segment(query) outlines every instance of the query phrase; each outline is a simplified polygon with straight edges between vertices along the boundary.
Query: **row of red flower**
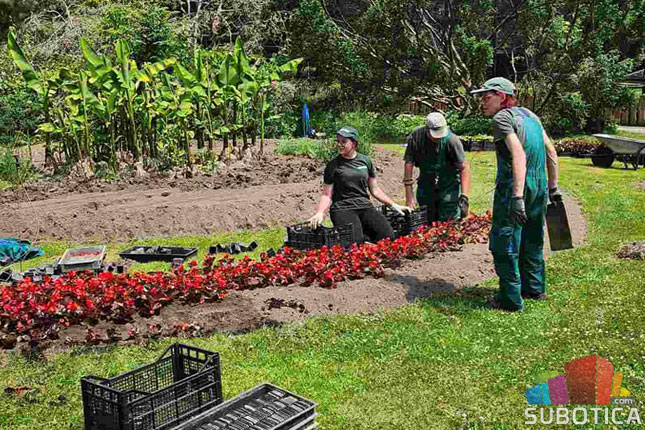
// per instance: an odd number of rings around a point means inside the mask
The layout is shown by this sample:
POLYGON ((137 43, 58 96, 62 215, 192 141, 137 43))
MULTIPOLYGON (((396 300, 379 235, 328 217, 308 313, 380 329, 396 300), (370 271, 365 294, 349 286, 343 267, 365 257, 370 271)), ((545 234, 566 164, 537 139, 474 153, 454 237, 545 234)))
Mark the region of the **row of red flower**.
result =
POLYGON ((209 254, 200 264, 194 261, 172 273, 161 272, 122 274, 107 272, 96 275, 89 272, 70 273, 56 279, 45 277, 42 282, 34 282, 28 278, 15 285, 0 286, 0 326, 5 333, 27 334, 32 338, 44 338, 54 333, 57 325, 67 326, 85 321, 107 320, 126 323, 137 313, 143 316, 155 315, 163 306, 175 301, 186 303, 201 303, 219 300, 226 296, 226 290, 256 288, 274 285, 287 285, 299 282, 305 286, 314 284, 333 288, 340 280, 361 278, 367 275, 377 277, 382 276, 386 267, 397 267, 403 258, 420 257, 429 252, 456 249, 463 243, 484 241, 490 225, 490 215, 472 216, 462 222, 440 223, 393 241, 383 240, 376 244, 355 245, 347 250, 339 246, 303 252, 288 248, 272 258, 262 254, 259 262, 248 257, 237 261, 226 254, 217 260, 209 254))

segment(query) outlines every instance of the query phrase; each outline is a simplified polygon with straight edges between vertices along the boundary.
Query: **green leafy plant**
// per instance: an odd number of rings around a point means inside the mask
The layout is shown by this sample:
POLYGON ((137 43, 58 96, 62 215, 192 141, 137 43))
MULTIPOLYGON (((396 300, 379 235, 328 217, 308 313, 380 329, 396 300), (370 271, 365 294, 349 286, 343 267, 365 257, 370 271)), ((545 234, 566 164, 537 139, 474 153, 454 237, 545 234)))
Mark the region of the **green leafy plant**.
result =
POLYGON ((177 155, 183 152, 185 165, 191 165, 190 147, 192 139, 196 137, 198 148, 204 148, 206 138, 211 151, 216 138, 224 140, 220 157, 228 158, 233 151, 244 154, 250 143, 255 144, 256 136, 260 137, 260 154, 263 148, 266 118, 277 119, 277 115, 271 115, 271 97, 284 75, 296 72, 301 58, 280 63, 273 57, 269 59, 246 57, 241 39, 237 39, 231 52, 215 54, 196 50, 191 69, 171 57, 141 64, 133 60, 133 52, 129 42, 121 38, 114 45, 116 64, 112 65, 109 56, 98 54, 86 40, 80 39, 81 51, 85 62, 83 70, 73 73, 62 67, 46 79, 34 70, 17 42, 15 33, 9 32, 9 52, 22 73, 27 87, 35 93, 45 118, 37 129, 45 136, 47 160, 55 150, 61 162, 71 163, 88 158, 95 162, 106 161, 114 172, 118 169, 119 159, 148 160, 148 164, 169 168, 178 164, 177 155), (236 144, 236 138, 241 133, 244 144, 240 151, 236 144), (228 145, 232 136, 233 146, 228 145))
POLYGON ((32 160, 13 156, 13 147, 0 147, 0 181, 5 182, 9 188, 22 185, 27 181, 33 179, 37 176, 36 170, 31 162, 32 160))
POLYGON ((321 140, 306 138, 290 138, 292 139, 277 140, 275 148, 275 153, 281 155, 302 155, 320 159, 327 161, 331 159, 337 155, 337 150, 334 141, 330 140, 321 140))

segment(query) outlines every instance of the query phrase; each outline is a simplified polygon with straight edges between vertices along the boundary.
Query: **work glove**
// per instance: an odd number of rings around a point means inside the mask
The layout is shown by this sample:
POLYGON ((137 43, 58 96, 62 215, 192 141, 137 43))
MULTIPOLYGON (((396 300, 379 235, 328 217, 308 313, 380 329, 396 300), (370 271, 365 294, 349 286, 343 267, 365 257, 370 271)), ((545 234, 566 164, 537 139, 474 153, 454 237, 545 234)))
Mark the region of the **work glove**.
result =
POLYGON ((558 189, 557 185, 556 187, 550 188, 549 191, 549 199, 550 203, 553 203, 562 202, 562 195, 558 189))
POLYGON ((467 196, 462 194, 463 195, 460 195, 458 203, 461 214, 461 218, 466 218, 469 212, 469 200, 467 196))
POLYGON ((412 210, 410 207, 406 206, 402 206, 395 203, 394 202, 391 206, 392 209, 398 214, 402 216, 405 216, 405 212, 411 212, 412 210))
POLYGON ((324 217, 324 213, 320 212, 318 212, 315 214, 307 221, 312 229, 316 229, 322 225, 324 217))
POLYGON ((520 225, 524 225, 527 221, 527 217, 523 197, 519 196, 514 196, 516 197, 512 197, 511 204, 511 212, 510 216, 512 220, 516 223, 520 225))

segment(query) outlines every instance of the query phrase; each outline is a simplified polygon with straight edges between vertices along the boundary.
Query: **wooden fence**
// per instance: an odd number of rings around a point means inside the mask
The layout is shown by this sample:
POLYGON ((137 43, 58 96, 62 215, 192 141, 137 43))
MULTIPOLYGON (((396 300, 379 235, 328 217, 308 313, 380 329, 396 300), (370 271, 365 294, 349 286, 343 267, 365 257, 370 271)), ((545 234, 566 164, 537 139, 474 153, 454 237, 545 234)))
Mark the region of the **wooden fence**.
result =
POLYGON ((617 109, 612 111, 611 115, 616 122, 621 125, 641 126, 645 126, 645 95, 640 97, 640 101, 628 109, 617 109))

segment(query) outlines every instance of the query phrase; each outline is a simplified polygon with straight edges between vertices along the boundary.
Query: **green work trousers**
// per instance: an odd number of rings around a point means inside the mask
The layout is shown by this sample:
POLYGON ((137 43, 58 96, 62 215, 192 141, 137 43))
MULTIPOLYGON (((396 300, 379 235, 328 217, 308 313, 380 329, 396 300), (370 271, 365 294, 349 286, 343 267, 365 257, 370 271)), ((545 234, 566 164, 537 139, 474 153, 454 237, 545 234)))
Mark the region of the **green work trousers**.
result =
POLYGON ((543 257, 544 235, 544 227, 548 194, 545 177, 543 171, 535 174, 527 174, 524 195, 525 206, 528 220, 526 224, 521 226, 513 222, 510 217, 512 190, 512 180, 497 184, 495 193, 493 211, 493 221, 490 235, 489 248, 493 255, 495 269, 499 277, 500 288, 497 297, 502 307, 511 310, 523 310, 522 294, 530 296, 536 296, 545 292, 545 265, 543 257))

